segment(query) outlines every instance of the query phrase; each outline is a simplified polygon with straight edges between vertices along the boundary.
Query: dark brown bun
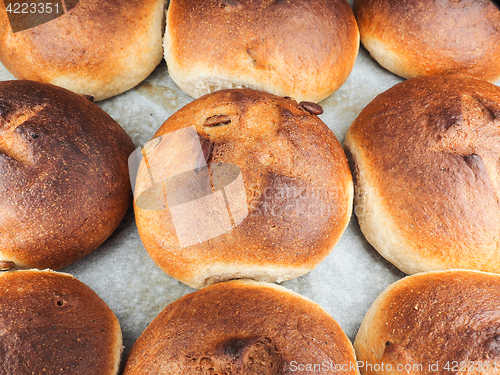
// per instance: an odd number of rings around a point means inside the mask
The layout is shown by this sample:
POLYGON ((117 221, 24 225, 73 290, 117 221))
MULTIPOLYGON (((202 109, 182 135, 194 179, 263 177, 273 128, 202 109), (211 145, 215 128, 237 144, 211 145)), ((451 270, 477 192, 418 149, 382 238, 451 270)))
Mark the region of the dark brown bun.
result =
POLYGON ((355 209, 361 229, 369 242, 386 258, 407 274, 441 269, 462 268, 500 273, 500 250, 498 246, 500 207, 499 203, 500 183, 499 159, 500 153, 500 88, 492 84, 471 78, 435 77, 423 77, 402 82, 377 97, 361 112, 347 133, 345 145, 355 164, 355 209))
POLYGON ((378 63, 392 72, 405 78, 434 75, 455 74, 467 75, 492 82, 500 79, 500 11, 491 0, 408 0, 402 1, 380 0, 354 0, 354 11, 359 27, 362 43, 378 63))
POLYGON ((55 84, 80 94, 94 96, 96 100, 101 100, 121 93, 135 86, 146 78, 160 62, 163 54, 162 43, 165 0, 80 0, 77 5, 67 13, 56 19, 27 30, 13 33, 4 5, 0 3, 0 60, 9 71, 18 79, 26 79, 55 84))
POLYGON ((376 300, 368 311, 358 331, 354 345, 362 374, 441 374, 454 373, 497 374, 500 367, 500 288, 500 275, 462 270, 445 271, 424 273, 404 278, 389 286, 376 300))
POLYGON ((37 374, 58 374, 117 375, 122 349, 122 335, 118 320, 106 304, 88 287, 70 275, 51 271, 25 270, 0 273, 0 346, 2 354, 0 358, 0 366, 2 373, 12 375, 37 374))
POLYGON ((334 135, 320 119, 308 111, 317 113, 320 107, 311 103, 297 104, 294 100, 248 89, 224 90, 207 95, 185 106, 166 121, 145 148, 148 152, 148 169, 144 160, 137 176, 134 206, 140 236, 147 250, 156 263, 168 274, 194 288, 200 288, 220 281, 238 278, 248 278, 266 281, 283 281, 309 272, 329 254, 348 224, 352 208, 352 178, 343 149, 334 135), (207 192, 188 199, 202 187, 191 183, 204 172, 197 172, 195 160, 169 158, 186 152, 193 146, 181 138, 175 139, 176 135, 187 131, 190 126, 196 138, 194 147, 199 146, 198 135, 204 139, 212 176, 207 192), (234 181, 225 191, 225 202, 216 183, 219 163, 235 167, 238 171, 229 179, 234 181), (202 196, 219 197, 221 209, 212 210, 210 203, 199 203, 195 212, 187 204, 202 196), (217 237, 201 238, 196 228, 220 229, 230 207, 233 223, 228 216, 226 226, 217 237), (179 205, 168 204, 166 209, 149 209, 148 205, 167 199, 174 194, 186 204, 179 205), (166 178, 173 175, 184 176, 179 171, 193 171, 187 182, 180 184, 166 178), (151 175, 158 184, 156 191, 151 186, 151 175), (176 224, 176 217, 182 219, 181 225, 176 224))
POLYGON ((359 49, 359 34, 352 10, 346 0, 301 0, 290 2, 267 0, 171 0, 167 15, 167 25, 164 42, 166 59, 170 76, 183 91, 196 98, 218 90, 244 87, 266 91, 281 96, 291 96, 297 100, 318 102, 328 97, 343 84, 352 70, 359 49))
POLYGON ((134 149, 134 145, 123 129, 96 105, 76 94, 56 86, 30 81, 7 81, 0 84, 0 261, 11 261, 21 268, 48 268, 59 269, 75 261, 94 250, 112 234, 124 216, 131 202, 131 191, 128 170, 128 156, 134 149))
POLYGON ((269 284, 241 280, 218 284, 187 295, 170 304, 151 323, 139 338, 130 352, 123 375, 163 374, 167 375, 196 374, 256 374, 275 375, 292 373, 300 369, 299 365, 317 364, 312 371, 300 373, 317 374, 331 374, 335 373, 358 374, 354 352, 351 343, 335 320, 316 303, 284 288, 269 284), (343 366, 343 371, 330 371, 332 365, 343 366))

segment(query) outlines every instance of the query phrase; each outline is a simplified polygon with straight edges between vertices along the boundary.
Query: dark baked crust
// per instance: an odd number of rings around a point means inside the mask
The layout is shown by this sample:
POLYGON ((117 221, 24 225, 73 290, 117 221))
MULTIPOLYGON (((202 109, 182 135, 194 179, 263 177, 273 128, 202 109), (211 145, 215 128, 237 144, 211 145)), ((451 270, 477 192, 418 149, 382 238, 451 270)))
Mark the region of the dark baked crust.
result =
MULTIPOLYGON (((229 163, 239 167, 245 184, 248 214, 244 221, 229 232, 202 243, 180 248, 169 210, 146 210, 135 203, 136 220, 142 241, 155 262, 170 275, 194 287, 198 288, 218 281, 244 277, 272 281, 288 279, 309 272, 328 255, 348 224, 352 207, 352 178, 343 149, 333 134, 323 122, 292 100, 257 91, 247 90, 227 90, 207 95, 187 105, 168 119, 156 133, 155 138, 189 126, 195 126, 198 133, 212 143, 212 150, 209 163, 229 163), (210 127, 204 126, 205 120, 216 115, 226 115, 231 120, 227 125, 210 127)), ((139 173, 138 182, 149 181, 149 173, 139 173)), ((168 152, 172 154, 186 147, 181 144, 168 152)))
POLYGON ((31 374, 50 374, 117 375, 122 348, 122 338, 119 323, 111 310, 91 289, 68 274, 31 270, 29 271, 11 271, 0 274, 0 349, 3 354, 0 358, 1 373, 12 375, 31 374))
MULTIPOLYGON (((356 374, 354 351, 348 339, 334 319, 317 304, 283 288, 262 283, 237 281, 232 281, 215 285, 187 295, 167 306, 142 334, 132 349, 126 363, 123 375, 164 374, 172 375, 189 374, 258 374, 275 375, 289 373, 292 360, 299 364, 323 363, 345 365, 345 374, 356 374)), ((331 374, 335 371, 319 371, 315 370, 312 374, 331 374)))
POLYGON ((263 90, 278 95, 291 96, 300 101, 305 100, 318 102, 329 96, 344 83, 353 67, 359 47, 359 32, 351 9, 346 0, 283 1, 279 0, 173 0, 169 4, 165 42, 165 55, 170 73, 176 83, 189 94, 196 97, 221 89, 244 87, 263 90))
POLYGON ((421 274, 405 278, 389 286, 377 299, 369 310, 360 327, 354 344, 359 361, 372 365, 360 367, 361 374, 377 374, 392 373, 387 371, 389 364, 395 374, 398 365, 409 365, 412 370, 405 372, 410 374, 423 373, 453 373, 452 368, 461 368, 461 373, 471 366, 470 361, 475 361, 474 370, 466 373, 487 374, 498 373, 500 362, 500 313, 498 309, 500 302, 500 275, 471 271, 453 270, 421 274), (430 369, 430 364, 434 366, 439 362, 439 371, 430 369), (383 362, 385 371, 374 371, 373 367, 380 369, 383 362), (450 371, 444 369, 448 362, 450 371), (467 365, 459 364, 463 360, 467 365), (418 370, 418 365, 423 366, 418 370))
POLYGON ((8 81, 0 83, 0 226, 0 260, 12 260, 20 267, 59 269, 75 261, 95 249, 109 237, 123 218, 131 202, 131 191, 128 170, 128 157, 135 146, 122 128, 97 106, 84 98, 68 91, 51 85, 28 81, 8 81))
POLYGON ((393 72, 406 78, 446 74, 459 74, 471 76, 492 82, 500 79, 500 11, 491 0, 410 0, 400 1, 378 0, 354 0, 354 11, 359 27, 362 42, 380 64, 393 72))
POLYGON ((132 88, 148 76, 160 62, 163 54, 162 45, 162 38, 164 26, 164 8, 165 0, 79 0, 78 4, 68 13, 52 21, 18 33, 13 33, 4 6, 0 0, 0 60, 9 71, 18 79, 26 79, 55 84, 80 94, 93 95, 97 101, 113 96, 132 88))
POLYGON ((500 232, 500 173, 499 169, 500 141, 499 125, 500 117, 500 89, 493 84, 469 78, 435 77, 410 79, 395 86, 373 100, 360 114, 349 129, 345 143, 356 164, 357 213, 363 233, 378 251, 405 272, 410 273, 440 269, 463 268, 494 272, 500 272, 500 254, 497 237, 500 232))

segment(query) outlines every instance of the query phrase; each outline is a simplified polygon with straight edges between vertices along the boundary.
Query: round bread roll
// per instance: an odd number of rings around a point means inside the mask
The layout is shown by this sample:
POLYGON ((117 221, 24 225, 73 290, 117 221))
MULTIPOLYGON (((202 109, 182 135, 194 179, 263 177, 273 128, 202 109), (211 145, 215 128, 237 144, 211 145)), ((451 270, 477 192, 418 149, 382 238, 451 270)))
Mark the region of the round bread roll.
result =
POLYGON ((35 270, 23 270, 0 273, 0 346, 2 354, 0 358, 0 366, 2 373, 12 375, 37 374, 58 374, 117 375, 122 351, 122 334, 118 320, 108 306, 87 286, 68 274, 35 270))
POLYGON ((358 116, 347 133, 345 145, 355 164, 355 211, 363 234, 379 253, 407 274, 423 271, 457 268, 474 269, 500 273, 500 249, 497 244, 500 231, 500 172, 499 168, 500 144, 500 88, 490 83, 470 78, 436 77, 417 78, 400 83, 375 98, 358 116))
POLYGON ((291 2, 268 0, 171 0, 167 14, 167 26, 164 40, 165 56, 170 76, 181 89, 195 98, 217 90, 243 87, 262 90, 281 96, 291 96, 297 100, 318 102, 328 97, 343 84, 352 70, 359 49, 359 33, 353 13, 346 0, 299 0, 291 2))
MULTIPOLYGON (((79 0, 77 5, 68 10, 70 4, 76 1, 64 0, 65 6, 59 5, 61 16, 53 20, 19 32, 13 32, 25 19, 17 20, 10 24, 4 4, 0 4, 0 60, 17 79, 26 79, 55 84, 82 95, 94 96, 95 100, 100 100, 117 95, 135 86, 145 79, 161 61, 163 53, 162 42, 164 19, 165 0, 79 0)), ((29 13, 25 17, 41 17, 45 15, 29 13)), ((56 2, 52 2, 52 12, 56 12, 56 2)), ((35 18, 30 22, 35 24, 35 18)), ((10 12, 11 17, 16 14, 10 12)))
POLYGON ((128 157, 135 146, 122 128, 97 106, 81 96, 55 86, 31 81, 8 81, 0 84, 0 261, 7 262, 7 268, 61 268, 77 260, 95 249, 107 239, 118 226, 128 209, 132 198, 128 169, 128 157))
POLYGON ((356 351, 360 372, 364 374, 444 374, 448 373, 487 374, 498 374, 500 367, 500 312, 498 308, 500 304, 500 275, 462 269, 424 273, 404 278, 389 286, 376 300, 368 311, 360 326, 354 344, 356 351))
POLYGON ((127 360, 123 375, 163 374, 167 375, 196 374, 258 374, 269 375, 290 374, 296 371, 309 374, 332 374, 336 373, 359 374, 352 345, 336 321, 316 303, 282 287, 245 280, 240 280, 218 284, 187 295, 170 304, 153 320, 134 345, 127 360))
POLYGON ((380 0, 354 0, 354 12, 359 28, 362 43, 376 61, 386 69, 404 78, 435 75, 458 74, 474 77, 492 82, 500 79, 500 11, 491 0, 408 0, 402 1, 380 0))
POLYGON ((147 156, 139 169, 135 186, 134 201, 137 226, 145 248, 158 266, 171 276, 194 288, 198 288, 225 280, 241 278, 280 282, 309 272, 329 254, 348 224, 352 210, 352 177, 342 147, 328 127, 313 113, 321 112, 321 107, 313 103, 298 103, 293 100, 249 89, 233 89, 209 94, 185 106, 166 121, 142 151, 147 156), (155 208, 157 202, 164 204, 155 208))

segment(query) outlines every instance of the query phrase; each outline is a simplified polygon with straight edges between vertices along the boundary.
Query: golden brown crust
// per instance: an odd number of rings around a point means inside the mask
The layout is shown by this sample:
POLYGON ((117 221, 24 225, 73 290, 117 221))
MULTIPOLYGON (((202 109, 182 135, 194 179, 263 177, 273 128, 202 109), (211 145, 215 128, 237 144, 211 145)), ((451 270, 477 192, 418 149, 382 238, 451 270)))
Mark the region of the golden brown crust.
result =
POLYGON ((165 55, 170 74, 180 88, 195 97, 220 89, 244 87, 263 90, 274 94, 293 97, 299 101, 306 100, 318 102, 326 98, 345 82, 353 66, 359 48, 359 32, 351 9, 346 0, 285 1, 280 0, 174 0, 169 4, 165 42, 165 55))
POLYGON ((117 319, 107 305, 89 288, 70 275, 48 271, 29 270, 31 271, 11 271, 0 274, 0 346, 4 355, 0 356, 0 366, 3 373, 13 375, 45 373, 49 374, 114 375, 118 373, 122 346, 121 330, 117 319))
POLYGON ((95 249, 109 237, 123 218, 131 202, 131 191, 128 170, 128 156, 134 150, 134 145, 124 130, 97 106, 80 96, 52 85, 28 81, 8 81, 0 83, 0 204, 0 260, 14 261, 19 267, 58 269, 75 261, 95 249))
POLYGON ((62 16, 52 21, 24 31, 13 33, 3 4, 0 1, 0 60, 16 78, 34 80, 58 85, 80 94, 93 95, 97 101, 116 95, 135 86, 148 76, 162 59, 162 33, 164 18, 164 0, 116 0, 110 1, 80 0, 78 5, 62 16))
MULTIPOLYGON (((212 149, 209 163, 229 163, 239 167, 243 178, 246 196, 242 205, 242 211, 248 209, 248 214, 242 223, 226 233, 202 243, 184 247, 180 246, 169 210, 145 210, 135 201, 136 220, 142 241, 155 262, 170 275, 196 288, 226 279, 247 277, 268 281, 285 280, 308 272, 326 257, 340 237, 349 222, 352 204, 352 179, 345 155, 339 142, 323 122, 292 100, 257 91, 248 90, 227 90, 208 95, 189 104, 169 118, 156 133, 155 138, 189 126, 195 126, 198 133, 211 142, 212 149), (204 126, 206 120, 217 115, 225 115, 231 120, 220 126, 204 126)), ((149 174, 138 175, 139 184, 149 180, 149 174)), ((168 152, 173 154, 186 147, 183 143, 168 152)))
POLYGON ((389 286, 377 299, 369 310, 360 327, 354 344, 359 361, 365 365, 359 367, 362 374, 388 374, 457 373, 451 369, 461 368, 460 372, 471 374, 498 374, 500 370, 500 314, 498 308, 500 301, 500 275, 461 270, 452 270, 420 274, 405 278, 389 286), (470 361, 474 361, 474 370, 466 370, 471 366, 470 361), (449 371, 444 367, 449 364, 449 371), (460 364, 464 360, 466 365, 460 364))
MULTIPOLYGON (((243 281, 232 281, 215 285, 185 296, 166 307, 141 335, 132 349, 126 363, 124 375, 143 374, 166 374, 170 375, 191 374, 258 374, 275 375, 288 373, 300 364, 316 364, 331 363, 344 366, 346 374, 357 374, 354 352, 350 342, 334 319, 315 303, 283 288, 263 283, 243 281)), ((320 371, 316 370, 307 374, 330 374, 336 371, 320 371)))
POLYGON ((377 0, 354 0, 354 11, 359 27, 362 43, 379 63, 390 71, 406 78, 447 74, 460 74, 470 76, 493 82, 500 78, 500 12, 491 0, 415 0, 399 1, 377 0))
POLYGON ((414 79, 398 84, 373 100, 360 114, 348 131, 345 144, 356 164, 356 211, 363 232, 371 244, 385 257, 406 273, 453 268, 463 268, 494 272, 500 272, 500 252, 498 239, 500 210, 499 200, 500 176, 498 165, 500 150, 500 135, 498 128, 500 113, 500 89, 496 86, 479 80, 448 77, 429 77, 414 79))

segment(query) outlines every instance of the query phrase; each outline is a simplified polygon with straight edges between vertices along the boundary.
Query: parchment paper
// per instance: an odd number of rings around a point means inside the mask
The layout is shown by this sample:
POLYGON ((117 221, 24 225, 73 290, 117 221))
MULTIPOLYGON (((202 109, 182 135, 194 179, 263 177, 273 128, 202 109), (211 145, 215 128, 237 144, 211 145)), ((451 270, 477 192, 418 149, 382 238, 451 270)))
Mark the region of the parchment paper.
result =
MULTIPOLYGON (((61 271, 70 273, 89 286, 104 300, 117 316, 122 327, 125 348, 123 360, 140 334, 165 306, 193 290, 165 274, 149 257, 138 235, 132 210, 128 214, 111 238, 91 254, 61 271)), ((366 241, 360 231, 356 218, 353 216, 348 228, 329 256, 314 270, 305 276, 282 283, 282 285, 308 297, 319 304, 336 319, 352 341, 363 317, 374 299, 390 284, 404 275, 378 254, 366 241)), ((149 78, 134 89, 98 104, 126 130, 137 147, 145 144, 168 117, 193 99, 178 89, 168 75, 166 65, 163 61, 149 78)), ((345 84, 330 97, 321 103, 325 113, 320 116, 342 143, 350 125, 359 113, 374 97, 402 80, 381 67, 361 48, 354 69, 345 84)), ((0 80, 13 79, 12 75, 0 64, 0 80)))

